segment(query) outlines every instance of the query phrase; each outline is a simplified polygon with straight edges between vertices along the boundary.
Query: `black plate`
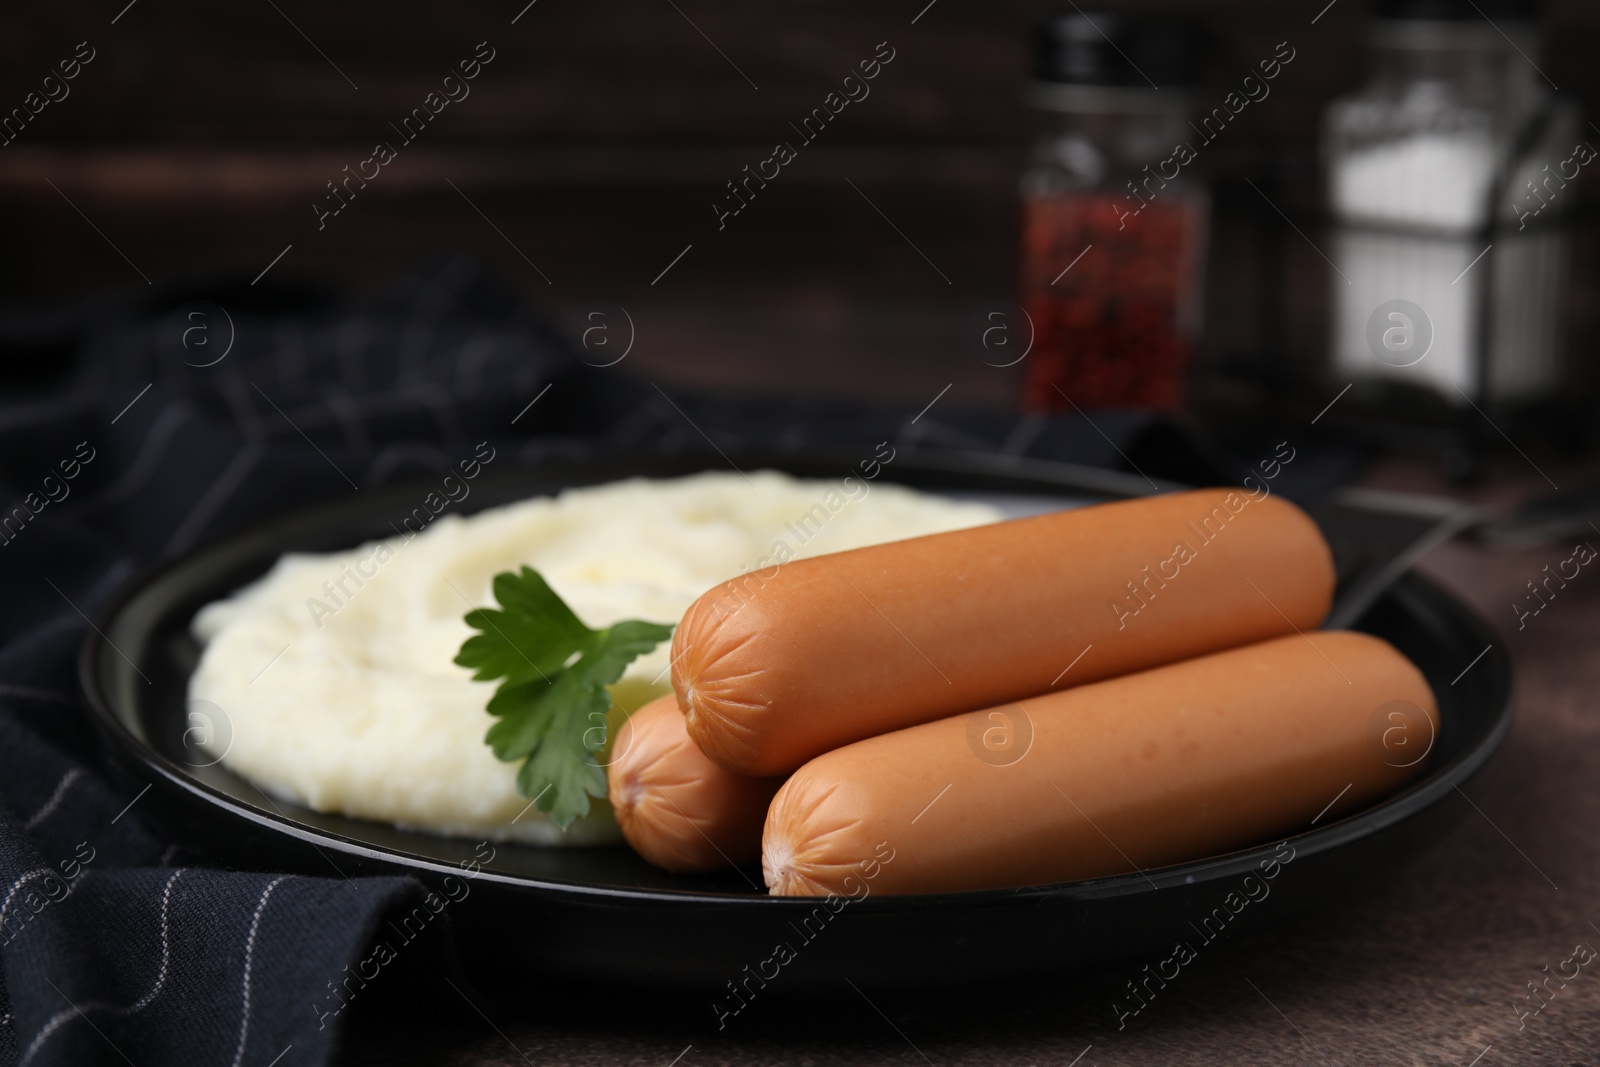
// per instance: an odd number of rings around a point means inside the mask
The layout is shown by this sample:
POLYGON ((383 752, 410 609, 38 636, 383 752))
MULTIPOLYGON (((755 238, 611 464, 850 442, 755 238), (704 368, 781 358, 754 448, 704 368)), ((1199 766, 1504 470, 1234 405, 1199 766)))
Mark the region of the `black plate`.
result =
MULTIPOLYGON (((113 763, 134 791, 150 787, 139 811, 169 834, 230 865, 320 876, 409 873, 445 892, 468 967, 484 979, 526 978, 539 972, 641 983, 723 987, 762 965, 781 941, 797 951, 782 971, 785 987, 799 988, 842 975, 881 985, 971 981, 1036 972, 1094 969, 1120 957, 1153 962, 1167 956, 1175 939, 1195 940, 1206 918, 1274 853, 1271 845, 1134 875, 1023 889, 915 896, 869 896, 833 912, 818 912, 818 901, 766 897, 757 870, 693 878, 653 869, 625 848, 553 849, 507 844, 485 846, 279 804, 220 766, 196 766, 195 748, 185 746, 187 681, 199 654, 187 627, 196 609, 262 574, 285 551, 332 551, 392 533, 391 526, 437 485, 426 481, 323 503, 218 540, 141 578, 108 612, 82 649, 81 680, 113 763)), ((1421 777, 1385 802, 1288 839, 1294 853, 1263 897, 1231 915, 1228 930, 1246 929, 1344 895, 1435 842, 1469 809, 1458 788, 1470 794, 1510 724, 1510 657, 1487 625, 1436 586, 1412 574, 1400 580, 1363 615, 1357 627, 1388 639, 1422 669, 1435 691, 1444 724, 1421 777)), ((928 462, 901 456, 884 478, 927 490, 1001 497, 1023 507, 1132 494, 1118 475, 1061 465, 972 458, 928 462)), ((483 472, 463 511, 630 475, 669 476, 728 465, 725 456, 623 458, 483 472)), ((779 468, 801 476, 839 479, 855 465, 855 455, 736 456, 741 469, 779 468)), ((1318 510, 1326 529, 1343 511, 1318 510)))

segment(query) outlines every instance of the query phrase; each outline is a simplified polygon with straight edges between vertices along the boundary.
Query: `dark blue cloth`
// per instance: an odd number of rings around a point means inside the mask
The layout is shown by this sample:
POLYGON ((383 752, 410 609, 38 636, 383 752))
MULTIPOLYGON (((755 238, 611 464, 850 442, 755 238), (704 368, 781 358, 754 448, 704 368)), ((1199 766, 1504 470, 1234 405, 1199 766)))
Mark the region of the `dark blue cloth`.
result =
MULTIPOLYGON (((326 878, 219 870, 143 825, 138 799, 109 785, 78 694, 73 663, 89 621, 114 591, 147 564, 299 500, 378 484, 451 465, 553 379, 583 365, 469 267, 445 262, 374 302, 330 305, 316 293, 211 291, 200 305, 180 293, 152 305, 81 309, 42 344, 13 317, 5 340, 12 356, 27 341, 75 364, 60 381, 8 396, 0 414, 0 503, 23 507, 0 518, 0 800, 0 1064, 51 1064, 320 1064, 330 1058, 349 994, 335 994, 384 921, 421 903, 423 887, 407 878, 326 878), (190 307, 232 315, 233 348, 219 363, 223 322, 187 318, 190 307), (182 332, 197 322, 214 332, 210 350, 182 332)), ((437 945, 404 951, 449 953, 447 919, 423 934, 437 945)), ((398 976, 374 981, 363 997, 387 997, 398 976)))
MULTIPOLYGON (((1086 422, 963 411, 949 398, 928 412, 865 405, 739 400, 666 391, 616 368, 596 369, 469 264, 452 260, 425 269, 374 301, 344 301, 293 287, 218 286, 35 315, 0 315, 0 347, 11 360, 0 416, 0 505, 16 505, 0 516, 0 884, 0 1063, 37 1065, 100 1062, 306 1065, 327 1062, 344 1016, 332 991, 391 914, 417 906, 423 888, 409 879, 317 877, 222 870, 144 825, 137 799, 109 785, 78 694, 73 662, 87 625, 112 593, 153 561, 180 554, 202 538, 318 496, 359 492, 411 475, 445 470, 486 438, 518 460, 636 450, 789 449, 893 440, 900 452, 941 449, 1063 459, 1109 467, 1138 465, 1154 476, 1236 481, 1246 470, 1193 434, 1146 416, 1106 413, 1086 422)), ((448 916, 425 934, 450 969, 448 916)), ((371 1000, 398 993, 399 976, 365 994, 371 1000)))

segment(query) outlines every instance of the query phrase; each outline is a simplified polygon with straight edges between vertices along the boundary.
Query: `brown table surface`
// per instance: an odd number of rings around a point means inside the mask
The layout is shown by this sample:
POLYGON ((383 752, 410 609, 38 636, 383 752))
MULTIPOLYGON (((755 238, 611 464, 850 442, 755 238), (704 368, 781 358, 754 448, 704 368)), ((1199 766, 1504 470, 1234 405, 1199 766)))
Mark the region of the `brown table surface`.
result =
MULTIPOLYGON (((562 990, 485 1018, 436 975, 413 975, 421 1006, 416 1012, 355 1018, 340 1062, 350 1064, 628 1064, 691 1067, 713 1064, 1288 1064, 1600 1064, 1600 961, 1588 963, 1533 1016, 1527 982, 1544 980, 1583 943, 1600 948, 1600 662, 1592 637, 1600 628, 1600 574, 1583 573, 1519 630, 1513 607, 1542 568, 1571 556, 1572 544, 1518 553, 1491 553, 1460 539, 1434 551, 1420 567, 1473 605, 1507 637, 1517 670, 1518 714, 1475 815, 1384 883, 1340 905, 1209 949, 1121 1032, 1110 1007, 1118 976, 1059 983, 1030 982, 955 993, 874 994, 870 1002, 846 986, 837 998, 797 999, 766 993, 720 1035, 701 1000, 656 993, 562 990)), ((1504 505, 1550 488, 1541 474, 1512 456, 1473 491, 1451 495, 1504 505)), ((1431 468, 1392 460, 1367 473, 1365 485, 1445 493, 1431 468)), ((1541 462, 1544 471, 1565 488, 1600 475, 1541 462)))

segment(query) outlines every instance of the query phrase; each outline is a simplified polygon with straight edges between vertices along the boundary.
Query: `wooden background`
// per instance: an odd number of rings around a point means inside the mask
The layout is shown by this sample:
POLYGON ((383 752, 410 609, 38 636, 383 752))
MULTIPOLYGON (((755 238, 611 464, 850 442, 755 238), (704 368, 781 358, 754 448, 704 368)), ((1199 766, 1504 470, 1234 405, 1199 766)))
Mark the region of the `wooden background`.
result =
MULTIPOLYGON (((1052 6, 1033 2, 795 0, 735 3, 728 0, 548 0, 436 5, 249 0, 227 6, 168 0, 12 7, 0 37, 0 110, 15 106, 85 39, 97 58, 0 153, 0 280, 6 304, 35 308, 114 288, 160 294, 167 283, 223 270, 251 279, 288 245, 272 279, 312 278, 365 292, 428 256, 462 252, 480 259, 568 324, 592 300, 625 306, 636 325, 632 369, 661 380, 733 388, 919 400, 952 381, 961 403, 1011 406, 1017 382, 976 358, 970 324, 988 303, 1014 297, 1017 255, 1016 185, 1031 118, 1020 102, 1029 27, 1052 6), (727 181, 758 160, 883 40, 897 50, 865 101, 851 105, 721 232, 710 205, 727 181), (365 159, 481 40, 497 53, 471 86, 320 232, 312 208, 343 168, 365 159)), ((1282 40, 1299 53, 1271 87, 1201 158, 1216 193, 1204 361, 1270 375, 1302 367, 1320 354, 1326 266, 1245 181, 1249 178, 1290 214, 1314 211, 1319 199, 1316 138, 1322 107, 1363 78, 1361 0, 1324 1, 1221 0, 1188 8, 1204 15, 1218 35, 1209 83, 1197 95, 1207 108, 1282 40)), ((1600 114, 1600 72, 1590 58, 1600 11, 1581 0, 1547 3, 1548 43, 1539 67, 1600 114)), ((1594 244, 1586 223, 1579 243, 1572 344, 1586 352, 1594 333, 1594 244)))

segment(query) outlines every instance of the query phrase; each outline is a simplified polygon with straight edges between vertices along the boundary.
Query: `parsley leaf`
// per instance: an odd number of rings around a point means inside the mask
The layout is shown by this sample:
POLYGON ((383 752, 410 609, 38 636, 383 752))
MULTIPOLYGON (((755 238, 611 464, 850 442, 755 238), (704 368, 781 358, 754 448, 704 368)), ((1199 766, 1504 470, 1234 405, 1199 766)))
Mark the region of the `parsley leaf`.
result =
POLYGON ((465 640, 454 662, 474 670, 474 681, 502 680, 486 709, 497 719, 484 738, 501 761, 522 762, 517 778, 518 791, 564 829, 590 810, 589 796, 606 796, 606 774, 594 757, 607 741, 606 721, 612 701, 606 687, 619 679, 630 662, 670 638, 674 625, 628 620, 598 631, 585 626, 535 570, 524 565, 518 573, 504 572, 494 576, 493 591, 500 610, 481 608, 466 614, 465 622, 480 633, 465 640))

